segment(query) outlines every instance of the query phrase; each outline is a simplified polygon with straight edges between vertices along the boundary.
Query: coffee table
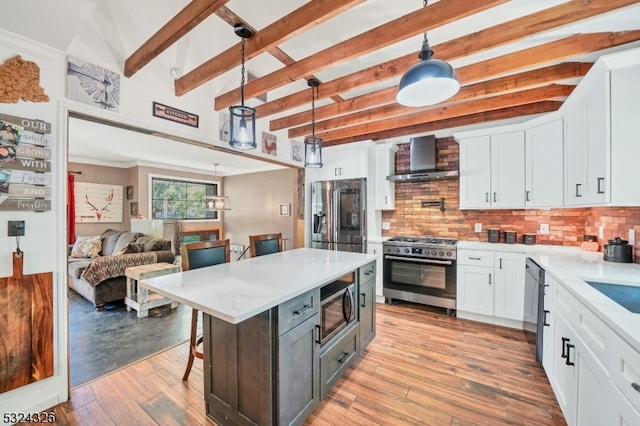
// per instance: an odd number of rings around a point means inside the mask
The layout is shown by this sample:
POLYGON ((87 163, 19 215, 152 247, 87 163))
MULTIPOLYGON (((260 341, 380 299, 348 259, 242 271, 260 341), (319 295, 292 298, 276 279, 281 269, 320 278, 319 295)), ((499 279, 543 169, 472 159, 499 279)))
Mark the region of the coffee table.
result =
POLYGON ((129 312, 133 307, 137 312, 137 317, 148 317, 149 309, 170 304, 172 309, 177 308, 177 302, 171 299, 163 297, 144 288, 138 285, 139 280, 175 273, 180 271, 180 267, 173 264, 160 262, 162 263, 157 263, 125 268, 126 282, 126 292, 125 303, 129 312))

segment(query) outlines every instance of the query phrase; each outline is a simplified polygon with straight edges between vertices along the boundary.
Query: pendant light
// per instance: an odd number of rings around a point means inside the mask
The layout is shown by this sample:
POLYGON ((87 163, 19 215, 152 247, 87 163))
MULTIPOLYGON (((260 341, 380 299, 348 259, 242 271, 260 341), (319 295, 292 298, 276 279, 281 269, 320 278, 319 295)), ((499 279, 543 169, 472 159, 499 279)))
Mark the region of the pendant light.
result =
MULTIPOLYGON (((213 211, 230 210, 230 202, 229 197, 218 195, 217 194, 212 196, 205 196, 205 209, 208 211, 213 211)), ((217 177, 217 169, 218 163, 214 163, 214 177, 217 177)))
POLYGON ((245 63, 245 39, 250 38, 253 34, 252 30, 242 24, 236 24, 233 31, 242 39, 241 44, 241 55, 242 59, 241 64, 241 84, 240 88, 241 96, 241 105, 237 105, 229 107, 230 115, 230 139, 229 143, 231 147, 242 150, 256 149, 255 125, 256 113, 255 109, 244 105, 245 63))
POLYGON ((311 136, 307 136, 304 141, 305 153, 305 167, 314 168, 322 168, 322 139, 315 137, 315 99, 318 85, 321 83, 316 78, 310 78, 307 83, 311 87, 312 103, 312 107, 311 111, 312 115, 311 120, 312 132, 311 136))
MULTIPOLYGON (((409 68, 405 73, 401 79, 398 92, 396 96, 396 101, 400 104, 406 106, 417 107, 431 105, 441 102, 451 97, 458 92, 460 85, 456 78, 454 69, 451 65, 444 61, 432 58, 433 52, 430 47, 427 37, 427 33, 425 31, 422 48, 419 57, 421 61, 409 68)), ((424 0, 424 7, 427 7, 427 0, 424 0)))

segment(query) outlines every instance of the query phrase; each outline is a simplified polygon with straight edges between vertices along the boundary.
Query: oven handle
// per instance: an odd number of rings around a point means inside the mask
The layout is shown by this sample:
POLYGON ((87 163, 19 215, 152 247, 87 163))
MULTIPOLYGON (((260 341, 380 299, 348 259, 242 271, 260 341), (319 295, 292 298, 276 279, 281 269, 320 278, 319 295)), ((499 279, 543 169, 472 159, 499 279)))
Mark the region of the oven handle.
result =
POLYGON ((429 264, 448 265, 448 266, 452 265, 452 260, 443 260, 425 259, 402 257, 387 255, 384 259, 397 260, 420 263, 429 264))

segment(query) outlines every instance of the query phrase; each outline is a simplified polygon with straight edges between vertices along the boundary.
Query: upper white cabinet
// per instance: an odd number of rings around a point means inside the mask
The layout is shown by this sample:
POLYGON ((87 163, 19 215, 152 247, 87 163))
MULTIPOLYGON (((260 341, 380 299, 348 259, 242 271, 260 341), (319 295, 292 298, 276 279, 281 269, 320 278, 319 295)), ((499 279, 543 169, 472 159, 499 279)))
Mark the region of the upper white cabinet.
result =
POLYGON ((563 194, 564 190, 563 181, 563 119, 558 119, 530 128, 525 131, 526 138, 525 145, 525 207, 557 207, 563 205, 563 194))
POLYGON ((460 140, 460 208, 464 209, 481 208, 524 208, 525 175, 523 166, 525 153, 524 131, 517 131, 486 136, 474 137, 460 140))
POLYGON ((368 177, 368 148, 361 146, 353 148, 329 149, 324 148, 322 153, 323 159, 323 167, 314 169, 312 168, 306 169, 309 175, 310 181, 337 180, 344 179, 368 177))
POLYGON ((586 82, 587 86, 581 87, 583 93, 578 95, 583 97, 565 113, 565 183, 565 205, 595 205, 607 203, 609 199, 609 189, 610 183, 607 177, 607 153, 610 142, 609 137, 609 74, 605 73, 597 78, 593 78, 586 82))
POLYGON ((395 209, 395 182, 387 180, 387 176, 395 174, 395 154, 399 148, 394 144, 384 144, 376 147, 375 154, 374 186, 375 188, 375 210, 391 210, 395 209))

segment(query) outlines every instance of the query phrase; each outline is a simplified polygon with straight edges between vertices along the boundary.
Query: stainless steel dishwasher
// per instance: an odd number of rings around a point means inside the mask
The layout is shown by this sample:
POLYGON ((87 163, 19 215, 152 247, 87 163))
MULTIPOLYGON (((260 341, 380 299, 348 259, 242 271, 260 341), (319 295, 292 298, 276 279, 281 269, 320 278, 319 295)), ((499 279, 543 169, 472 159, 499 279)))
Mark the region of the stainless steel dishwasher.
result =
POLYGON ((525 291, 525 294, 529 294, 536 298, 537 300, 526 302, 529 303, 537 304, 536 338, 536 348, 535 353, 537 362, 542 362, 543 346, 543 328, 546 322, 546 312, 544 308, 545 276, 545 270, 530 258, 526 258, 526 264, 525 289, 533 289, 533 291, 525 291))

